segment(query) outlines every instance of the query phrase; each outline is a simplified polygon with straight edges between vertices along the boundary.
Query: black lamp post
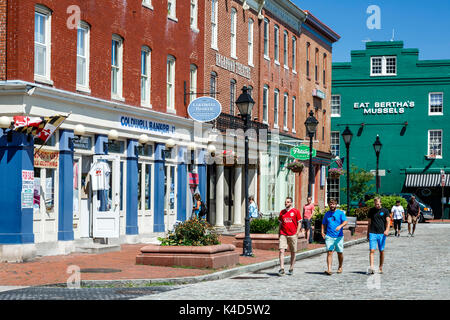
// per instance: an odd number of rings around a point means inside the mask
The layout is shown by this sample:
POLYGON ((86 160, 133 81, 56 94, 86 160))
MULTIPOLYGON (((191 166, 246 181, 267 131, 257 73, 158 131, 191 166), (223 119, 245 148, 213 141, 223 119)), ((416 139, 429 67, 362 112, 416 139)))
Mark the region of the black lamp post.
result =
POLYGON ((350 145, 353 135, 348 126, 345 127, 347 128, 343 131, 342 135, 344 142, 346 146, 346 150, 347 164, 346 163, 347 171, 347 210, 349 214, 350 212, 350 175, 349 162, 350 164, 349 151, 350 145))
POLYGON ((310 145, 309 170, 308 191, 308 197, 310 197, 312 193, 313 170, 312 162, 313 144, 313 138, 315 134, 316 129, 319 122, 318 121, 314 116, 314 114, 312 110, 311 110, 308 117, 305 122, 306 131, 309 136, 310 140, 310 145))
MULTIPOLYGON (((245 134, 245 163, 244 168, 245 190, 245 236, 243 244, 243 256, 252 256, 252 245, 250 235, 250 222, 249 211, 248 178, 249 153, 248 150, 248 136, 249 135, 245 134)), ((255 103, 251 96, 248 92, 248 89, 245 85, 242 89, 242 93, 235 102, 239 110, 240 114, 244 121, 244 131, 246 134, 249 126, 249 117, 250 117, 252 108, 255 103)))
POLYGON ((379 157, 382 146, 382 143, 380 142, 379 135, 377 135, 376 140, 373 145, 376 155, 376 193, 379 194, 380 183, 379 178, 379 157))

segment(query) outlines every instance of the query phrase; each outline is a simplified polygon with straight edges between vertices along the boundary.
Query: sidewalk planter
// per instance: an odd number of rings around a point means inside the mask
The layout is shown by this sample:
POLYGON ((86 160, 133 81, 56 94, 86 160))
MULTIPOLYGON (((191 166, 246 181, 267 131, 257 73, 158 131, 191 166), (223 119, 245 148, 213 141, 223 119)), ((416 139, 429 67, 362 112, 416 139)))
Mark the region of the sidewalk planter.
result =
POLYGON ((140 249, 141 253, 136 258, 136 264, 144 265, 165 266, 183 266, 201 268, 211 268, 215 269, 223 267, 234 266, 239 263, 239 253, 235 250, 236 246, 229 244, 219 244, 221 245, 203 246, 169 246, 149 245, 140 249))
POLYGON ((355 232, 360 233, 366 233, 368 228, 368 221, 357 221, 357 225, 355 231, 355 232))
MULTIPOLYGON (((279 250, 279 234, 254 234, 250 234, 253 249, 270 250, 279 250)), ((298 237, 297 246, 297 251, 302 250, 307 248, 307 241, 304 237, 304 234, 301 232, 298 237)), ((236 247, 243 248, 243 241, 245 237, 245 233, 241 233, 236 235, 233 243, 236 247)), ((286 250, 289 251, 289 249, 286 250)))

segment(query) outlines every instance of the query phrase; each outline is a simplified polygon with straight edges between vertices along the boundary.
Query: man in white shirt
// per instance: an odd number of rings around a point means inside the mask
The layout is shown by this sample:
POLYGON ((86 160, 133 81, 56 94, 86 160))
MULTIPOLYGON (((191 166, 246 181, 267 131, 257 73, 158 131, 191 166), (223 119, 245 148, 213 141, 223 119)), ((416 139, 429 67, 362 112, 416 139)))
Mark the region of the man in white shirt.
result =
POLYGON ((400 237, 401 224, 404 219, 404 208, 401 206, 400 201, 401 200, 397 200, 396 203, 396 205, 392 207, 391 212, 393 216, 393 222, 395 231, 395 235, 396 237, 400 237))

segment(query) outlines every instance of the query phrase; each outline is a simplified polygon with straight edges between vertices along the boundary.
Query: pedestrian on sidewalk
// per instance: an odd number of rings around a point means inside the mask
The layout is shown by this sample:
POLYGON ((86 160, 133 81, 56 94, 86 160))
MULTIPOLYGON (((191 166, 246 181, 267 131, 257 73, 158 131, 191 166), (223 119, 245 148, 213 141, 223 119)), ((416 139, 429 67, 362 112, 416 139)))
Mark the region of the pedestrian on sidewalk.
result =
POLYGON ((324 272, 328 275, 332 275, 332 257, 333 251, 336 251, 338 256, 339 265, 337 273, 342 273, 343 263, 343 247, 344 249, 343 241, 343 228, 348 222, 344 211, 337 209, 337 202, 334 198, 329 201, 329 206, 330 210, 326 212, 322 221, 321 232, 322 236, 325 240, 326 247, 327 253, 327 270, 324 272))
POLYGON ((249 198, 249 210, 250 220, 252 220, 259 217, 258 207, 257 206, 254 200, 254 198, 255 197, 251 196, 249 198))
POLYGON ((312 198, 310 195, 307 199, 307 204, 304 205, 303 210, 302 229, 305 235, 305 239, 309 242, 307 243, 312 243, 311 228, 311 218, 315 208, 314 204, 310 203, 312 202, 312 198))
POLYGON ((194 205, 192 211, 192 217, 196 216, 194 217, 200 218, 201 206, 201 197, 199 193, 195 193, 194 196, 194 205))
POLYGON ((404 219, 404 209, 402 205, 400 204, 400 200, 396 200, 396 205, 393 206, 391 210, 393 221, 394 226, 395 234, 396 237, 400 237, 401 227, 402 222, 404 219))
POLYGON ((411 196, 409 203, 408 201, 407 210, 407 214, 408 230, 408 234, 410 237, 414 237, 414 234, 418 220, 419 217, 421 213, 420 210, 420 206, 418 202, 416 201, 415 196, 411 196), (411 224, 413 225, 413 229, 411 234, 411 224))
POLYGON ((374 206, 369 210, 368 217, 368 229, 367 238, 369 241, 369 250, 370 248, 369 258, 370 266, 368 272, 370 274, 374 274, 374 254, 377 247, 378 246, 380 256, 379 265, 379 273, 383 273, 384 254, 386 238, 388 236, 390 227, 390 218, 389 211, 382 207, 381 200, 378 196, 374 200, 374 206))
POLYGON ((291 197, 287 197, 285 201, 285 208, 281 211, 278 219, 280 224, 279 225, 279 249, 280 269, 278 274, 282 277, 285 273, 284 268, 284 253, 288 246, 291 254, 290 267, 287 275, 292 275, 294 270, 295 261, 295 257, 297 249, 297 243, 298 235, 300 231, 301 227, 301 215, 299 210, 293 207, 293 200, 291 197))

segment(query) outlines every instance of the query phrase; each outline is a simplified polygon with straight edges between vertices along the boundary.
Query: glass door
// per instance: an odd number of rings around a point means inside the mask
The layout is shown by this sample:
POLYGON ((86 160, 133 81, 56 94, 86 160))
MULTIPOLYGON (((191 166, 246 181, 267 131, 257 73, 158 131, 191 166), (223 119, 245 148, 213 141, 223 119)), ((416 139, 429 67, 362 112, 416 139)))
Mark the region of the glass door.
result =
POLYGON ((121 195, 120 184, 120 157, 112 155, 95 155, 93 160, 93 164, 89 173, 92 185, 93 197, 93 237, 108 238, 119 238, 120 207, 120 199, 121 195))

